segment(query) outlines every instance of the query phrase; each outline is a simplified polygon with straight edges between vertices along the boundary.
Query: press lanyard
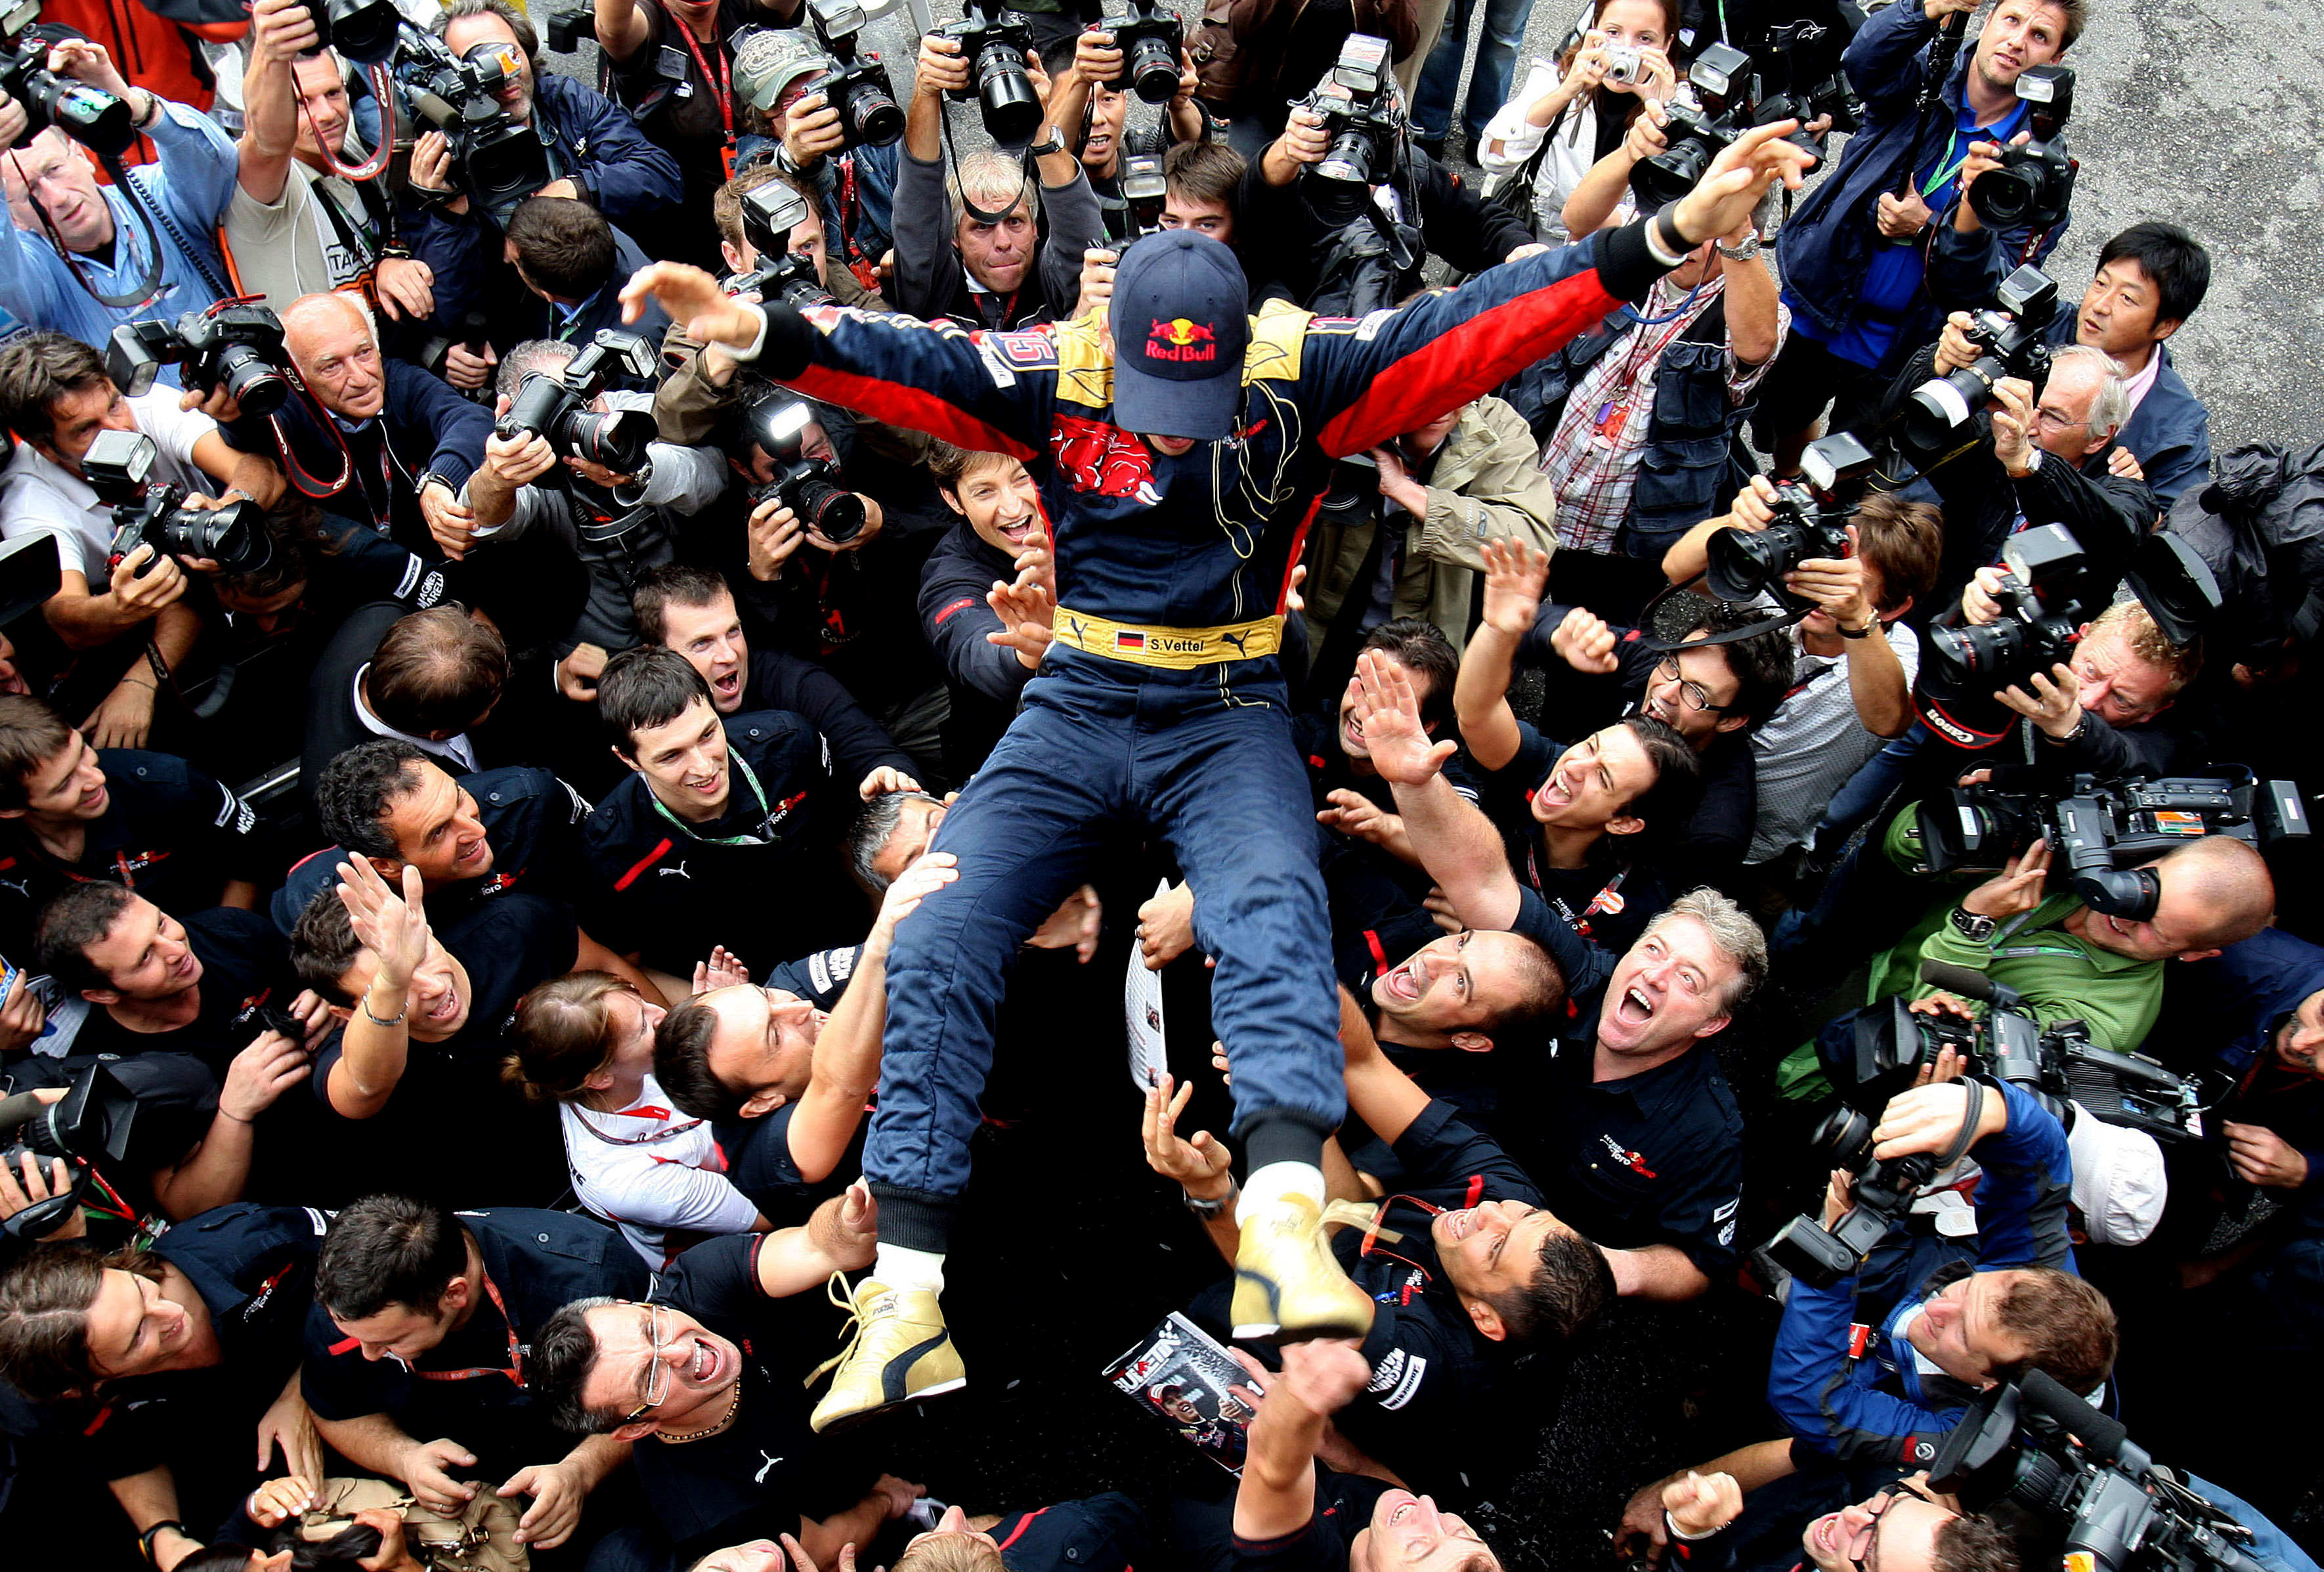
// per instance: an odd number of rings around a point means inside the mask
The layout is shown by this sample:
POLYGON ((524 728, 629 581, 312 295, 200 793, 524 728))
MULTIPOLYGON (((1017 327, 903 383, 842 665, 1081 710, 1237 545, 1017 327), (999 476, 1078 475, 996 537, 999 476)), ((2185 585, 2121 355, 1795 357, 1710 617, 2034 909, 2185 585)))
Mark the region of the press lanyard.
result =
MULTIPOLYGON (((659 798, 648 792, 657 811, 667 820, 692 839, 707 844, 738 846, 760 846, 769 844, 762 837, 752 835, 727 836, 705 836, 674 814, 659 798)), ((761 809, 762 828, 770 814, 766 797, 752 768, 740 754, 730 750, 730 760, 750 786, 761 809)))
POLYGON ((712 89, 721 114, 724 138, 721 151, 724 177, 731 180, 735 174, 735 135, 732 106, 730 67, 727 54, 723 45, 717 51, 718 66, 715 73, 689 27, 665 9, 663 14, 685 43, 705 81, 712 89))
POLYGON ((454 1371, 437 1372, 414 1370, 409 1372, 420 1379, 430 1381, 456 1381, 492 1375, 505 1375, 521 1390, 525 1384, 521 1368, 522 1350, 514 1327, 502 1297, 488 1272, 480 1269, 484 1290, 503 1319, 510 1364, 509 1368, 473 1367, 454 1371))
POLYGON ((1549 893, 1545 887, 1536 858, 1538 847, 1529 846, 1527 850, 1528 875, 1536 891, 1544 893, 1559 916, 1581 937, 1586 939, 1593 937, 1589 917, 1595 914, 1619 915, 1625 908, 1626 901, 1618 893, 1630 869, 1627 865, 1596 894, 1578 917, 1562 896, 1549 893))
POLYGON ((1955 149, 1960 146, 1960 133, 1957 125, 1950 135, 1946 153, 1940 158, 1940 170, 1920 188, 1920 194, 1924 199, 1956 176, 1969 155, 1967 149, 1962 148, 1958 158, 1954 156, 1955 149))

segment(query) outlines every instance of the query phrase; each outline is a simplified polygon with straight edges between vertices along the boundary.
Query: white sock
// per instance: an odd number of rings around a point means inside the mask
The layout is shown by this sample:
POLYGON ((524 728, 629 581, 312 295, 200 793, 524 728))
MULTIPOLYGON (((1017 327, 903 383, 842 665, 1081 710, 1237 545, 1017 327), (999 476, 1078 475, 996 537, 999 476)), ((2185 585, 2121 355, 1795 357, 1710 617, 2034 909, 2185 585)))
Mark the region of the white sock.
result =
POLYGON ((1325 1198, 1325 1180, 1319 1167, 1293 1161, 1279 1161, 1268 1164, 1250 1174, 1241 1190, 1237 1210, 1237 1225, 1241 1225, 1285 1198, 1295 1196, 1305 1197, 1321 1207, 1325 1198))
POLYGON ((940 1295, 944 1288, 944 1255, 881 1243, 877 1245, 872 1278, 890 1289, 920 1289, 940 1295))

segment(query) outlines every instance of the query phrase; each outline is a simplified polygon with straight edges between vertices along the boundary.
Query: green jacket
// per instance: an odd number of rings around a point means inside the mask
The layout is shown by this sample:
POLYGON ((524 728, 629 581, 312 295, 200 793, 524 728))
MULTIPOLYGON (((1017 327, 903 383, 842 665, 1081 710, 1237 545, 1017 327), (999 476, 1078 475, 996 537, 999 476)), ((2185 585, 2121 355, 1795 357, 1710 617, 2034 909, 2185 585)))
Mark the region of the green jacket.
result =
MULTIPOLYGON (((1457 652, 1465 645, 1483 544, 1488 539, 1512 539, 1554 550, 1555 485, 1537 468, 1537 447, 1525 421, 1504 402, 1487 395, 1469 405, 1449 434, 1427 485, 1428 508, 1420 521, 1401 514, 1407 531, 1404 557, 1391 597, 1391 615, 1424 615, 1444 633, 1457 652)), ((1376 510, 1355 524, 1332 523, 1320 513, 1306 550, 1305 615, 1312 649, 1321 650, 1371 546, 1379 521, 1376 510)))

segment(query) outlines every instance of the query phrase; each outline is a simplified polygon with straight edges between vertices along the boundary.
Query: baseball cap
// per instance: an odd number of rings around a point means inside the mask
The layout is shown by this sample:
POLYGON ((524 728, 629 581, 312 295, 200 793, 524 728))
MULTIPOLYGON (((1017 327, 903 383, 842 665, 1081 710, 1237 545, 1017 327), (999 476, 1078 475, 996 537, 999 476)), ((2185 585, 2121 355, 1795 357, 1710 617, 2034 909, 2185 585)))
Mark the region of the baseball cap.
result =
POLYGON ((1136 433, 1214 441, 1232 435, 1241 403, 1241 375, 1249 337, 1247 280, 1232 251, 1221 242, 1185 231, 1168 231, 1143 237, 1129 248, 1119 267, 1108 312, 1116 348, 1113 373, 1114 424, 1136 433))
POLYGON ((743 33, 734 53, 732 81, 734 92, 761 112, 772 113, 783 92, 801 78, 820 75, 835 68, 813 40, 798 30, 763 28, 743 33))
POLYGON ((2086 1234, 2095 1244, 2129 1245, 2144 1242, 2158 1224, 2168 1197, 2168 1180, 2163 1153, 2154 1138, 2144 1132, 2105 1123, 2077 1104, 2068 1140, 2071 1169, 2070 1200, 2084 1216, 2086 1234))

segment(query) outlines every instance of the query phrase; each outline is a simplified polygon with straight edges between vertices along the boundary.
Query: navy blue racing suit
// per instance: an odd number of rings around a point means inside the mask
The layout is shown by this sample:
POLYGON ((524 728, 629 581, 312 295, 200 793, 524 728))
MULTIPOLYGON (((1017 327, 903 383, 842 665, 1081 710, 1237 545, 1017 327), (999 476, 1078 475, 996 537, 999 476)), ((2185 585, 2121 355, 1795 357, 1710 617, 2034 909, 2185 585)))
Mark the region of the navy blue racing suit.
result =
MULTIPOLYGON (((881 1087, 863 1166, 881 1200, 883 1241, 937 1252, 969 1174, 969 1145, 992 1053, 994 1015, 1018 944, 1085 877, 1101 847, 1122 834, 1159 833, 1198 893, 1195 941, 1216 959, 1212 1019, 1236 1063, 1237 1134, 1277 1119, 1328 1132, 1344 1112, 1331 943, 1310 806, 1283 678, 1272 655, 1161 666, 1127 653, 1167 640, 1111 628, 1074 647, 1063 632, 1025 691, 1021 713, 944 821, 933 848, 958 856, 958 876, 899 928, 891 957, 881 1087)), ((1364 450, 1484 393, 1650 286, 1661 271, 1636 226, 1489 271, 1466 285, 1359 319, 1323 319, 1277 303, 1252 320, 1237 435, 1167 458, 1111 422, 1111 355, 1095 315, 1022 332, 980 332, 825 306, 805 313, 812 332, 775 307, 762 368, 800 393, 974 449, 1017 456, 1034 475, 1056 546, 1060 630, 1093 627, 1074 614, 1144 629, 1221 629, 1285 615, 1290 574, 1335 457, 1364 450)))

